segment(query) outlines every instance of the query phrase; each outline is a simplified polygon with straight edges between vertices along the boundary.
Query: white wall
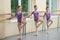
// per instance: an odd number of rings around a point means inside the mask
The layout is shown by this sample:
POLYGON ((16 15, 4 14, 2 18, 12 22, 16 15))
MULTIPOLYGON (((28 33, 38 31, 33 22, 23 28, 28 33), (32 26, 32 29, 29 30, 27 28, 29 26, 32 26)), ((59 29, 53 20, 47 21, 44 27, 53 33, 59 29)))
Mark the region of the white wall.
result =
MULTIPOLYGON (((11 13, 11 0, 0 0, 0 14, 11 13)), ((5 21, 0 21, 0 38, 4 38, 6 33, 8 33, 4 30, 6 30, 5 27, 6 29, 5 25, 5 21)), ((0 16, 0 19, 4 18, 2 19, 4 19, 8 16, 0 16)), ((10 17, 9 15, 8 17, 10 17)))
POLYGON ((45 11, 46 7, 46 0, 36 0, 37 8, 38 6, 38 11, 45 11))
POLYGON ((0 1, 0 12, 4 11, 2 10, 3 8, 2 9, 3 6, 2 5, 3 1, 1 0, 0 1))
POLYGON ((4 26, 5 22, 3 21, 1 21, 0 24, 0 38, 4 38, 5 36, 5 26, 4 28, 5 24, 4 26))
POLYGON ((15 23, 12 22, 7 20, 6 22, 5 20, 5 37, 12 36, 13 35, 17 35, 18 33, 18 29, 16 21, 15 23))
POLYGON ((60 0, 57 0, 57 10, 60 10, 60 0))
MULTIPOLYGON (((57 0, 57 10, 60 10, 60 0, 57 0)), ((60 28, 60 16, 59 19, 59 25, 58 25, 60 28)), ((60 14, 60 12, 56 12, 59 14, 60 14)))
POLYGON ((0 0, 0 13, 11 13, 11 0, 0 0))

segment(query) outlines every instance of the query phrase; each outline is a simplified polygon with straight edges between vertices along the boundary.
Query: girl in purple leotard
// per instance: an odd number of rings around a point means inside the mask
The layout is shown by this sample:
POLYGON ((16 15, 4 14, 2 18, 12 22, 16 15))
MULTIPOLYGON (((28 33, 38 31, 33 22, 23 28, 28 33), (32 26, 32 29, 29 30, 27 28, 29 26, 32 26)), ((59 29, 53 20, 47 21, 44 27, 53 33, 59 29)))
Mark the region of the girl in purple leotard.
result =
POLYGON ((50 26, 53 22, 50 18, 51 17, 50 13, 48 9, 48 8, 47 6, 46 11, 44 15, 45 17, 46 15, 47 25, 47 30, 48 30, 50 26), (50 24, 48 23, 51 22, 50 24))
MULTIPOLYGON (((27 23, 23 21, 23 17, 24 19, 22 12, 22 8, 23 7, 19 6, 18 5, 17 10, 16 14, 15 14, 17 18, 18 24, 19 35, 21 35, 21 31, 22 27, 27 23)), ((19 36, 19 38, 20 38, 20 37, 19 36)))
POLYGON ((40 25, 41 25, 43 21, 38 19, 40 18, 38 17, 40 17, 38 10, 37 12, 37 7, 38 6, 34 5, 34 10, 29 16, 29 17, 33 14, 34 15, 34 19, 36 30, 36 37, 38 34, 38 29, 40 25), (39 24, 38 25, 38 23, 39 23, 39 24))

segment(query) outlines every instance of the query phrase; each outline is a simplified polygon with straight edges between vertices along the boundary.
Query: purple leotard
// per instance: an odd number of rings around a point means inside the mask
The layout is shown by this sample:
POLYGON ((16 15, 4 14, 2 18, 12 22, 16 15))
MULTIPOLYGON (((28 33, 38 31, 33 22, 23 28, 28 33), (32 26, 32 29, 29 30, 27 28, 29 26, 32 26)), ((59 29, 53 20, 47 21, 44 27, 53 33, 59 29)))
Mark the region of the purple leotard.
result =
POLYGON ((45 11, 46 19, 47 20, 51 19, 50 18, 50 12, 46 13, 45 11))
POLYGON ((18 12, 20 13, 16 12, 16 14, 15 14, 19 23, 23 22, 22 21, 22 12, 18 12))
POLYGON ((35 13, 33 10, 32 14, 34 14, 34 21, 36 21, 37 23, 38 19, 39 12, 36 11, 35 13))

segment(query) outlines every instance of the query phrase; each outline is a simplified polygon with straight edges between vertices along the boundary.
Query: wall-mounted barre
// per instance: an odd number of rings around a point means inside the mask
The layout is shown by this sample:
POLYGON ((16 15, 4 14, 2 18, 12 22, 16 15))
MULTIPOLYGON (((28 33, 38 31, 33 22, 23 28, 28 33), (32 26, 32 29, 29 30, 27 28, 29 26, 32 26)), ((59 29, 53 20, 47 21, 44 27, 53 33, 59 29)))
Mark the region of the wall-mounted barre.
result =
MULTIPOLYGON (((4 18, 0 20, 1 21, 13 19, 15 17, 7 17, 9 18, 4 18)), ((4 13, 6 14, 0 14, 0 16, 9 15, 11 15, 12 16, 16 14, 8 13, 4 13)), ((51 10, 53 11, 49 11, 52 12, 60 12, 60 10, 51 10)), ((50 14, 53 16, 60 16, 60 14, 50 14)), ((23 14, 32 13, 30 12, 23 12, 23 14)), ((40 11, 40 13, 43 13, 45 11, 40 11)))
MULTIPOLYGON (((3 13, 5 14, 0 13, 0 15, 12 15, 12 13, 3 13)), ((51 10, 53 11, 49 11, 52 12, 60 12, 60 10, 51 10)), ((38 11, 41 13, 46 12, 44 11, 38 11)), ((26 13, 32 13, 30 12, 23 12, 23 14, 26 13)))

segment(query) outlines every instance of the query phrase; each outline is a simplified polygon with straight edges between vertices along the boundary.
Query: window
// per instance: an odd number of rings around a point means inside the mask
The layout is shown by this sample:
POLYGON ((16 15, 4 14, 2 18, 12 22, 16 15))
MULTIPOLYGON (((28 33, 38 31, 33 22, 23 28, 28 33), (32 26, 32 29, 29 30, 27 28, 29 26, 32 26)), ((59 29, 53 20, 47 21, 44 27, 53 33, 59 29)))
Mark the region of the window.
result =
POLYGON ((14 13, 16 12, 18 4, 18 0, 11 0, 11 12, 14 13))
MULTIPOLYGON (((11 12, 14 13, 17 11, 18 1, 19 0, 11 0, 11 12)), ((27 12, 28 10, 28 0, 21 0, 22 10, 23 12, 27 12)))
POLYGON ((46 7, 49 7, 49 0, 46 0, 46 7))
POLYGON ((22 10, 23 12, 27 12, 28 10, 28 0, 22 0, 21 4, 22 6, 22 10))

